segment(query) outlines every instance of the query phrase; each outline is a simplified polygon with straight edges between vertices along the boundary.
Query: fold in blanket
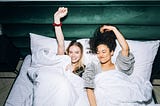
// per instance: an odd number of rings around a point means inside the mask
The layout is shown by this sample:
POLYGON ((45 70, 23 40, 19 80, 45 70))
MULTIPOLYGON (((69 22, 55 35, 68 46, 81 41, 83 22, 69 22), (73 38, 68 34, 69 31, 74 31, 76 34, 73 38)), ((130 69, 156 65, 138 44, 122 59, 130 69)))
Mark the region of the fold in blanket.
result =
POLYGON ((46 57, 43 57, 43 59, 39 57, 39 61, 40 60, 42 61, 38 63, 41 65, 34 65, 29 69, 28 73, 32 80, 33 80, 34 92, 33 99, 34 97, 33 105, 36 106, 80 106, 89 106, 88 98, 87 97, 83 84, 83 79, 80 77, 72 73, 71 70, 66 71, 66 67, 70 62, 71 60, 67 57, 69 56, 64 55, 58 56, 60 55, 55 56, 51 56, 54 58, 49 58, 47 54, 46 57), (47 62, 52 62, 46 64, 47 60, 49 61, 47 62), (43 66, 43 62, 45 62, 45 63, 43 66))
POLYGON ((149 81, 143 82, 142 80, 138 82, 132 82, 129 77, 125 74, 115 70, 111 70, 113 71, 108 71, 100 73, 101 74, 96 75, 95 79, 96 89, 95 87, 95 92, 97 103, 98 106, 142 106, 146 104, 151 98, 152 100, 152 86, 149 81))

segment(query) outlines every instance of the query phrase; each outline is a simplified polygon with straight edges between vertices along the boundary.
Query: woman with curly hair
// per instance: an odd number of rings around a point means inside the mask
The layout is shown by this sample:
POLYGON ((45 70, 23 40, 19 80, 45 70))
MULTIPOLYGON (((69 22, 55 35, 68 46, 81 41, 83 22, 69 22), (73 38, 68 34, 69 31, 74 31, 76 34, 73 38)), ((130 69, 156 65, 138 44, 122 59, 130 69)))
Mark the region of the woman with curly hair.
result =
POLYGON ((150 90, 151 87, 150 87, 149 83, 144 83, 144 87, 147 87, 144 89, 140 87, 143 86, 137 83, 138 82, 133 82, 129 76, 133 71, 134 64, 135 62, 133 54, 130 51, 129 45, 123 36, 116 27, 108 25, 104 25, 100 27, 96 30, 96 31, 93 38, 90 39, 90 47, 93 53, 96 53, 97 57, 98 57, 99 61, 98 63, 92 62, 93 63, 87 65, 86 68, 85 72, 83 73, 83 77, 85 81, 85 86, 90 104, 90 106, 131 106, 136 105, 140 106, 143 105, 144 101, 148 100, 148 98, 144 95, 145 90, 150 90), (112 61, 112 57, 114 53, 116 46, 116 38, 121 48, 114 64, 112 61))

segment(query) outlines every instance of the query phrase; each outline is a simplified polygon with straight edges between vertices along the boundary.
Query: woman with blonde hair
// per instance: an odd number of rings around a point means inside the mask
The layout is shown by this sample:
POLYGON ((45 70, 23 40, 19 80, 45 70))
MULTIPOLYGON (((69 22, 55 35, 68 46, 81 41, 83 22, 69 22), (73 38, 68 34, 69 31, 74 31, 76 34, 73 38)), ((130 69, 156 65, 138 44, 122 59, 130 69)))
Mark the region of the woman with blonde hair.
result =
POLYGON ((57 40, 58 48, 57 47, 57 52, 56 56, 58 57, 69 57, 67 59, 65 58, 64 59, 63 61, 70 61, 68 65, 67 65, 60 63, 61 64, 56 71, 56 74, 54 71, 52 75, 52 70, 47 74, 47 78, 43 75, 46 74, 46 71, 43 71, 41 75, 42 82, 49 82, 47 83, 43 83, 37 87, 34 92, 37 94, 35 98, 34 99, 34 106, 39 106, 43 105, 50 106, 50 105, 55 106, 89 106, 87 95, 84 88, 84 82, 83 78, 81 78, 85 68, 85 66, 83 63, 83 48, 82 44, 76 41, 75 40, 70 42, 66 50, 65 51, 65 46, 64 37, 61 26, 62 26, 60 19, 66 16, 68 12, 68 9, 63 7, 59 7, 57 11, 55 12, 54 17, 54 21, 53 25, 55 29, 55 32, 57 40), (58 72, 61 71, 62 67, 65 67, 65 69, 62 74, 58 72), (44 91, 39 94, 39 92, 42 90, 42 88, 43 90, 44 91), (44 89, 44 87, 47 89, 44 89), (45 99, 43 98, 46 97, 45 99))

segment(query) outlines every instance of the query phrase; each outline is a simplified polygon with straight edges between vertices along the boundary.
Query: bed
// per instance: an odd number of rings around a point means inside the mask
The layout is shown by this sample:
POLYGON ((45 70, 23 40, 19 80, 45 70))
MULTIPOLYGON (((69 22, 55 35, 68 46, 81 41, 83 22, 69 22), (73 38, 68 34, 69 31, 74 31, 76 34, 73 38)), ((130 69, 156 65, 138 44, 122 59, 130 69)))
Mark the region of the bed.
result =
MULTIPOLYGON (((88 40, 93 34, 94 30, 101 24, 108 23, 116 25, 120 30, 126 38, 131 48, 131 50, 135 56, 136 63, 135 64, 135 70, 131 76, 133 80, 137 80, 137 77, 149 81, 159 77, 160 73, 159 69, 160 52, 159 46, 160 34, 159 30, 160 26, 159 16, 160 2, 158 1, 126 1, 80 1, 63 1, 65 2, 57 1, 25 1, 15 1, 9 0, 0 2, 0 22, 2 25, 2 32, 8 36, 8 37, 13 43, 20 51, 21 57, 24 61, 19 73, 12 87, 5 104, 7 106, 29 106, 33 104, 33 97, 34 99, 33 90, 33 83, 35 79, 35 72, 33 66, 37 68, 47 66, 52 66, 53 64, 57 64, 62 61, 62 58, 55 60, 53 54, 55 54, 57 49, 57 45, 53 29, 52 22, 53 12, 55 12, 59 6, 65 6, 69 8, 69 13, 66 19, 63 20, 63 25, 65 37, 65 45, 67 46, 70 41, 75 39, 82 43, 84 47, 84 61, 87 65, 91 60, 95 62, 97 61, 96 56, 91 54, 89 49, 88 40), (91 12, 91 10, 95 10, 91 12)), ((154 101, 151 96, 147 104, 150 105, 154 105, 154 101)), ((117 46, 115 54, 113 60, 114 62, 119 50, 119 46, 117 46)), ((148 94, 153 94, 149 90, 148 94)), ((75 100, 74 95, 71 99, 75 100)), ((46 70, 43 74, 47 74, 46 70)))
MULTIPOLYGON (((68 79, 65 79, 57 76, 62 75, 67 72, 65 71, 64 73, 65 67, 68 63, 69 65, 70 60, 68 56, 59 56, 59 57, 55 55, 57 51, 56 50, 57 46, 56 39, 32 33, 30 33, 31 44, 31 48, 32 54, 25 57, 23 64, 20 71, 19 75, 16 80, 6 101, 6 102, 5 106, 30 106, 34 104, 36 106, 51 105, 55 104, 55 106, 69 106, 65 104, 65 102, 67 95, 70 99, 69 105, 72 106, 80 106, 80 105, 71 104, 76 99, 77 95, 76 91, 80 91, 84 92, 82 86, 81 79, 77 79, 79 78, 75 76, 70 73, 69 74, 65 74, 68 79), (59 92, 58 94, 58 89, 59 89, 63 88, 66 80, 70 79, 68 80, 73 84, 75 83, 71 82, 77 80, 76 85, 72 85, 69 90, 71 94, 63 94, 61 100, 63 100, 63 102, 58 101, 58 99, 54 97, 56 93, 56 95, 60 95, 63 93, 59 92), (57 83, 62 86, 58 88, 56 86, 57 83), (40 101, 36 101, 37 95, 40 99, 40 101), (55 81, 60 81, 64 82, 63 84, 55 81), (77 87, 74 92, 73 87, 77 87), (53 91, 56 89, 57 93, 53 91), (36 84, 35 83, 35 82, 39 82, 36 84), (48 98, 49 99, 44 99, 44 98, 48 98)), ((154 101, 152 97, 152 86, 150 82, 151 73, 153 62, 155 58, 158 51, 160 40, 145 41, 127 40, 131 50, 133 53, 135 57, 135 63, 134 70, 131 76, 132 80, 136 81, 141 79, 145 80, 146 84, 139 82, 141 86, 138 86, 145 89, 143 92, 145 96, 142 97, 137 96, 136 100, 139 97, 140 101, 138 102, 142 101, 146 102, 147 106, 154 106, 159 104, 154 104, 154 101)), ((97 62, 97 60, 96 56, 90 53, 89 45, 88 43, 89 39, 78 39, 79 43, 80 41, 84 47, 84 61, 86 65, 90 63, 92 61, 97 62)), ((117 45, 115 53, 113 57, 113 61, 115 61, 115 58, 121 46, 117 45)), ((67 40, 65 42, 66 48, 69 43, 71 41, 67 40)), ((67 92, 66 89, 63 89, 63 92, 67 92)), ((134 97, 133 95, 129 95, 131 96, 126 98, 134 97)), ((86 97, 84 94, 82 97, 81 93, 82 98, 86 97)), ((81 106, 84 102, 80 102, 81 106)), ((88 106, 87 103, 83 106, 88 106)), ((130 103, 128 106, 132 106, 130 103)), ((123 92, 123 90, 120 91, 123 92)))

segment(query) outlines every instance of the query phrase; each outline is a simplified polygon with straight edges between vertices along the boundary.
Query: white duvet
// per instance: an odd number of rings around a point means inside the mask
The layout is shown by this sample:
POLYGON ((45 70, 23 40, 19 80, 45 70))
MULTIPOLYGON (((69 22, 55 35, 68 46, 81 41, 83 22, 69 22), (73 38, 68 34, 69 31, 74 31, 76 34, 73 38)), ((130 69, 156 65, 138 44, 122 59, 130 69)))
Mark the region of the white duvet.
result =
MULTIPOLYGON (((68 57, 64 56, 50 59, 49 64, 37 66, 38 67, 30 67, 30 64, 31 56, 27 56, 25 59, 19 75, 17 79, 15 81, 19 83, 15 83, 7 100, 5 106, 60 106, 89 106, 88 101, 85 90, 83 88, 83 79, 74 74, 69 71, 64 71, 65 65, 67 65, 70 60, 68 57), (30 77, 31 77, 34 82, 34 96, 32 93, 33 86, 29 79, 27 77, 27 70, 30 77), (33 98, 33 103, 32 100, 32 96, 33 98), (55 60, 58 59, 58 61, 55 60)), ((152 98, 151 97, 151 93, 152 87, 149 82, 143 82, 143 80, 139 79, 134 83, 123 74, 122 76, 120 73, 116 73, 113 71, 109 71, 111 72, 102 73, 97 75, 95 79, 95 81, 99 87, 96 87, 95 92, 97 99, 98 106, 140 106, 145 104, 138 104, 147 101, 152 98)), ((153 104, 151 105, 146 105, 149 106, 159 106, 159 104, 153 104)), ((44 57, 41 62, 47 62, 47 60, 44 61, 44 57)))
POLYGON ((67 71, 65 70, 66 66, 70 63, 71 60, 67 57, 69 56, 56 56, 56 58, 50 58, 50 62, 53 64, 47 65, 42 65, 31 67, 29 73, 30 77, 33 79, 34 83, 34 93, 33 98, 34 96, 33 105, 36 106, 89 106, 88 100, 83 84, 83 79, 80 77, 74 74, 69 70, 67 71), (54 62, 57 61, 58 59, 58 62, 54 62))
POLYGON ((137 79, 137 82, 132 82, 132 80, 126 75, 120 72, 115 70, 111 70, 111 71, 102 72, 102 73, 96 75, 95 80, 96 87, 95 90, 95 94, 98 106, 146 106, 146 102, 147 102, 152 99, 152 86, 149 81, 145 82, 144 83, 142 79, 137 79))
MULTIPOLYGON (((49 66, 43 66, 36 68, 32 68, 33 73, 34 71, 34 76, 36 76, 34 79, 34 100, 33 105, 36 106, 89 106, 87 95, 84 88, 83 83, 84 85, 84 80, 80 77, 74 74, 70 71, 65 71, 65 63, 67 62, 66 58, 62 57, 61 57, 63 61, 57 64, 49 66)), ((94 93, 95 91, 96 101, 98 106, 145 106, 148 101, 152 99, 152 86, 149 81, 145 82, 141 79, 137 79, 137 82, 132 82, 132 81, 127 75, 115 70, 111 70, 113 71, 103 72, 101 73, 96 75, 95 79, 96 87, 94 93)))
MULTIPOLYGON (((40 49, 40 51, 32 54, 32 66, 31 71, 29 71, 30 78, 31 77, 34 81, 34 103, 33 101, 34 106, 85 106, 89 106, 87 97, 83 84, 83 79, 74 74, 70 71, 65 71, 66 65, 68 65, 71 61, 69 57, 65 55, 53 55, 52 51, 49 50, 44 48, 45 49, 40 49)), ((96 88, 95 89, 95 94, 98 106, 139 106, 144 105, 146 101, 147 102, 152 99, 152 87, 149 81, 145 82, 141 79, 135 80, 137 82, 132 82, 128 76, 120 72, 114 71, 109 71, 107 72, 103 72, 99 74, 95 77, 96 88)))
POLYGON ((39 70, 39 72, 37 74, 37 78, 35 79, 34 90, 34 100, 33 105, 36 106, 89 106, 87 96, 83 86, 83 81, 80 77, 69 72, 66 72, 66 74, 63 74, 56 72, 53 71, 57 70, 58 72, 59 68, 51 69, 50 71, 49 67, 47 70, 39 70))
MULTIPOLYGON (((84 80, 80 77, 72 73, 70 70, 66 71, 66 67, 70 62, 71 61, 69 57, 64 55, 65 56, 60 56, 52 55, 50 56, 46 55, 45 60, 46 61, 44 61, 44 57, 43 55, 43 59, 37 56, 37 58, 41 59, 41 65, 35 66, 33 65, 29 72, 30 78, 31 76, 34 81, 34 94, 33 105, 36 106, 89 106, 87 95, 85 89, 83 85, 84 84, 84 80), (44 66, 42 62, 45 62, 44 66), (49 61, 49 64, 45 64, 48 63, 49 61)), ((142 106, 147 104, 145 103, 152 99, 152 86, 149 81, 145 82, 141 79, 133 80, 137 82, 132 81, 130 77, 127 76, 127 75, 115 70, 99 73, 95 78, 96 87, 95 90, 96 101, 98 106, 142 106)))

